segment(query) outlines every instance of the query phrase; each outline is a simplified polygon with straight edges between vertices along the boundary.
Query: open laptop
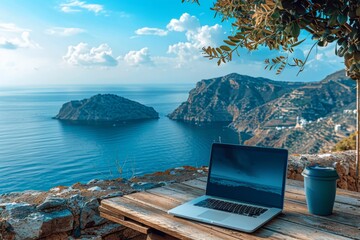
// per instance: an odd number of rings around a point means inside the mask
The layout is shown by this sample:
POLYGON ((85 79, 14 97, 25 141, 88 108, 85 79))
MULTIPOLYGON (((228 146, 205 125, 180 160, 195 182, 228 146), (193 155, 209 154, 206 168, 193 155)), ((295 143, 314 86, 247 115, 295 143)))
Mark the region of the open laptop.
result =
POLYGON ((288 151, 284 149, 267 148, 237 145, 214 143, 211 150, 208 179, 206 190, 206 195, 202 196, 168 211, 168 213, 179 217, 186 218, 246 232, 253 232, 280 213, 283 208, 288 155, 288 151))

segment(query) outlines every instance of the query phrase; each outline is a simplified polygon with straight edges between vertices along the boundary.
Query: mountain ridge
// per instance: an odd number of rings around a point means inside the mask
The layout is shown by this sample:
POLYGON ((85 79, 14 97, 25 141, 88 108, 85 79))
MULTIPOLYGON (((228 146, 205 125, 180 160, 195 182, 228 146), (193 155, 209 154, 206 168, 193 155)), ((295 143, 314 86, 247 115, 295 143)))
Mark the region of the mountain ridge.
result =
POLYGON ((190 91, 187 101, 182 103, 178 108, 167 116, 171 119, 195 123, 200 122, 231 122, 239 115, 255 107, 259 106, 288 92, 295 88, 303 85, 303 83, 297 82, 281 82, 263 78, 257 78, 234 73, 221 77, 203 80, 197 83, 195 88, 190 91))
POLYGON ((182 104, 169 115, 170 119, 194 123, 209 123, 222 121, 229 123, 229 127, 238 132, 244 132, 251 136, 244 144, 290 148, 291 152, 314 153, 328 147, 354 130, 354 116, 353 112, 355 99, 355 81, 350 81, 345 75, 345 71, 341 70, 327 76, 322 80, 314 82, 280 82, 264 78, 258 78, 232 73, 222 77, 204 80, 197 83, 195 88, 190 91, 188 100, 182 104), (344 116, 344 112, 353 114, 344 116))

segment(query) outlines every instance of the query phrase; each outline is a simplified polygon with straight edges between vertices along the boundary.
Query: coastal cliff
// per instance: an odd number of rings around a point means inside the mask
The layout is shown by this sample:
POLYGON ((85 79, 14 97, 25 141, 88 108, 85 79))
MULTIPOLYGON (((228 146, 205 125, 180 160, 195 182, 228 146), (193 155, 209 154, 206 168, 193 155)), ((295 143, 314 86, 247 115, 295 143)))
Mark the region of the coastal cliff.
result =
POLYGON ((169 119, 194 123, 201 123, 228 122, 230 128, 239 133, 246 133, 247 138, 241 142, 250 145, 286 148, 292 153, 316 153, 330 150, 334 144, 355 131, 356 114, 354 114, 355 104, 355 87, 356 83, 345 76, 344 70, 333 73, 319 82, 282 82, 261 78, 254 78, 237 74, 230 74, 220 78, 199 81, 195 88, 191 90, 187 101, 183 103, 173 112, 169 115, 169 119))
POLYGON ((57 115, 53 118, 61 120, 95 123, 108 123, 130 121, 148 119, 155 119, 159 118, 159 114, 151 107, 145 106, 137 102, 112 94, 98 94, 88 99, 84 99, 79 101, 71 101, 64 104, 57 115))
POLYGON ((195 88, 190 91, 187 101, 182 103, 177 109, 168 115, 170 119, 195 123, 204 122, 231 122, 240 116, 245 114, 255 108, 281 96, 291 91, 296 88, 304 85, 304 83, 292 82, 281 82, 263 78, 257 78, 233 73, 222 77, 199 81, 195 88))

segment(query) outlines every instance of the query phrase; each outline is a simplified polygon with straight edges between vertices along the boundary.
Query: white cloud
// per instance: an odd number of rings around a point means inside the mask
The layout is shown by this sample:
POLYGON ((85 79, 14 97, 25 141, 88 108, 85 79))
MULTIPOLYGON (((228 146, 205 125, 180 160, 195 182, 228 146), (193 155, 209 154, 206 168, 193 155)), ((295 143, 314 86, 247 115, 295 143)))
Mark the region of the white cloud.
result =
POLYGON ((187 33, 187 37, 189 41, 195 43, 193 44, 199 48, 205 47, 210 45, 213 46, 217 45, 221 42, 224 37, 224 33, 222 29, 222 25, 217 24, 213 26, 210 26, 206 25, 199 28, 194 32, 192 31, 188 31, 187 33))
POLYGON ((121 18, 130 18, 131 16, 129 13, 122 11, 118 12, 117 15, 121 18))
POLYGON ((85 32, 85 30, 80 28, 70 28, 58 27, 54 27, 46 30, 45 31, 46 34, 51 35, 59 36, 64 37, 76 35, 81 33, 85 32))
POLYGON ((224 33, 221 25, 217 24, 212 26, 205 25, 201 27, 199 20, 195 16, 191 16, 187 13, 185 13, 178 19, 172 19, 167 26, 167 29, 170 31, 185 32, 187 42, 180 42, 175 44, 169 45, 167 53, 170 54, 175 54, 177 57, 177 62, 176 67, 181 67, 186 63, 198 59, 202 57, 201 50, 203 47, 212 46, 218 46, 222 41, 224 37, 224 33))
POLYGON ((17 26, 13 23, 0 23, 0 31, 11 32, 29 32, 32 31, 28 29, 24 29, 17 26))
POLYGON ((200 25, 199 18, 198 20, 195 16, 191 16, 187 13, 185 13, 179 18, 181 19, 172 19, 167 26, 167 29, 170 31, 175 31, 179 32, 190 31, 195 30, 200 27, 200 25))
MULTIPOLYGON (((171 32, 183 32, 186 38, 185 42, 174 43, 168 46, 167 54, 168 53, 176 56, 167 57, 168 63, 172 63, 176 68, 180 68, 186 64, 198 59, 202 58, 201 51, 203 47, 212 46, 216 46, 220 44, 225 36, 221 25, 217 24, 212 26, 207 25, 201 26, 200 22, 198 18, 187 13, 183 13, 179 19, 171 19, 167 25, 166 29, 145 27, 135 30, 136 36, 130 37, 133 39, 140 35, 150 35, 165 36, 171 34, 171 32)), ((128 65, 139 65, 137 60, 142 59, 144 60, 148 52, 147 47, 139 51, 132 51, 127 54, 128 65)), ((163 65, 166 61, 162 58, 153 57, 153 58, 148 57, 147 60, 163 65), (159 58, 162 61, 158 62, 159 58)))
POLYGON ((112 49, 106 44, 102 44, 97 47, 91 47, 86 43, 80 43, 75 46, 69 46, 67 53, 63 58, 67 63, 72 65, 89 67, 94 66, 112 67, 117 66, 118 62, 112 55, 112 49))
POLYGON ((65 3, 60 4, 60 10, 66 13, 76 12, 80 12, 83 10, 87 10, 93 12, 97 14, 103 12, 104 10, 104 9, 103 5, 97 4, 89 4, 84 1, 72 0, 65 3))
POLYGON ((177 57, 177 59, 175 67, 178 68, 182 67, 185 63, 195 60, 200 58, 201 54, 200 50, 196 47, 195 47, 193 43, 187 42, 180 42, 176 44, 174 44, 169 46, 168 49, 167 53, 171 54, 175 54, 177 57))
POLYGON ((319 54, 315 54, 315 59, 318 60, 322 60, 324 56, 324 54, 322 53, 317 53, 319 54))
POLYGON ((131 66, 149 65, 153 65, 153 62, 150 55, 149 51, 150 50, 146 47, 138 51, 131 51, 126 54, 124 58, 125 62, 131 66))
POLYGON ((150 35, 165 36, 169 33, 168 32, 162 29, 156 28, 142 27, 144 28, 138 29, 134 32, 138 35, 150 35))
POLYGON ((4 37, 0 37, 0 48, 12 50, 20 48, 38 48, 39 46, 38 44, 31 40, 30 36, 30 32, 24 32, 21 34, 21 38, 16 37, 14 38, 9 39, 4 37))

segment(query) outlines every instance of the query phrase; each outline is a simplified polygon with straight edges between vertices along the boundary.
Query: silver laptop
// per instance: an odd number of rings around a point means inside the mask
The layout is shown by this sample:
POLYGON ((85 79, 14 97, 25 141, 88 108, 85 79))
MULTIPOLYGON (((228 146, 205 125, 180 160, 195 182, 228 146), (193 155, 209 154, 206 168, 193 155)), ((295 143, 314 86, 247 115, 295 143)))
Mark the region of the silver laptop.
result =
POLYGON ((267 148, 214 143, 211 150, 208 179, 206 190, 206 195, 202 196, 168 211, 168 213, 177 216, 224 227, 247 232, 253 232, 280 213, 282 212, 284 201, 285 184, 287 169, 288 151, 284 149, 267 148))

